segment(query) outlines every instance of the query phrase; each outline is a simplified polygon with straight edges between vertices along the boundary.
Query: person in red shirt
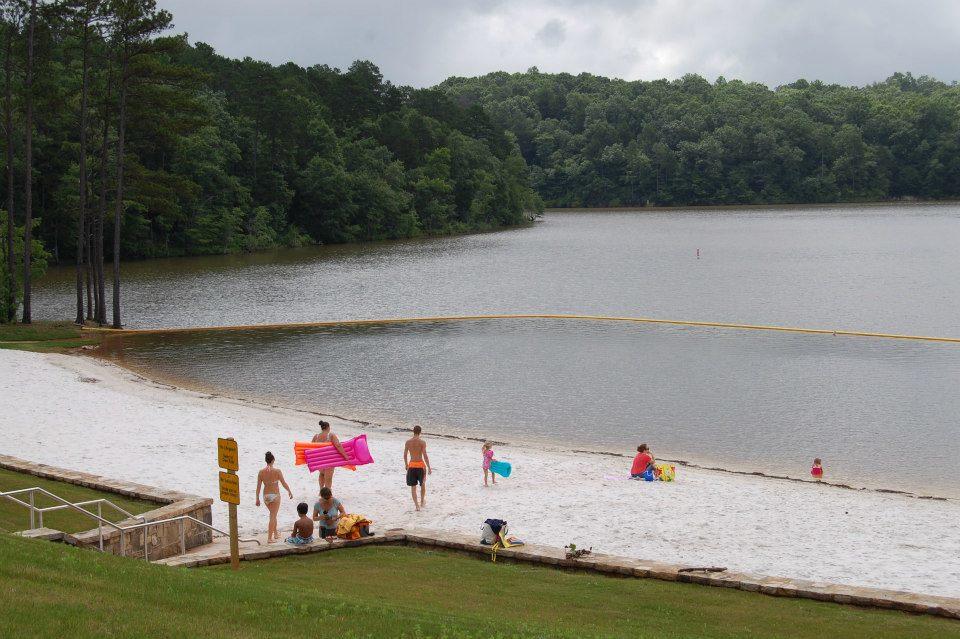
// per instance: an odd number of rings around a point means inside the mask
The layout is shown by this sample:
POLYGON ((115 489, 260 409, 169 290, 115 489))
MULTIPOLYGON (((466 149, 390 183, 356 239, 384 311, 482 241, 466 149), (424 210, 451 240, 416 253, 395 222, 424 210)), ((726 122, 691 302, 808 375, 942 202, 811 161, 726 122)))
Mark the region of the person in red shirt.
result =
POLYGON ((634 459, 631 470, 631 478, 638 478, 642 476, 644 472, 654 467, 655 460, 646 443, 637 447, 637 454, 634 459))

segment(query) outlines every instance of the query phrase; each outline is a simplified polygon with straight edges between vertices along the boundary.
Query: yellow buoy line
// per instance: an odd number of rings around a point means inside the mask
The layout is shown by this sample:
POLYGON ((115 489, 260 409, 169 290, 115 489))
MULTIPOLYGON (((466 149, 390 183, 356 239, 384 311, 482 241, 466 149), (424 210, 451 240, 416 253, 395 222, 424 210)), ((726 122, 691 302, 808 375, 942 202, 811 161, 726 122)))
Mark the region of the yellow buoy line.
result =
POLYGON ((83 330, 112 334, 129 335, 229 331, 312 328, 390 324, 520 319, 601 321, 735 329, 846 336, 953 343, 960 343, 960 338, 912 335, 875 332, 760 325, 634 317, 565 314, 489 314, 483 315, 445 316, 371 319, 220 326, 137 329, 87 328, 83 330))

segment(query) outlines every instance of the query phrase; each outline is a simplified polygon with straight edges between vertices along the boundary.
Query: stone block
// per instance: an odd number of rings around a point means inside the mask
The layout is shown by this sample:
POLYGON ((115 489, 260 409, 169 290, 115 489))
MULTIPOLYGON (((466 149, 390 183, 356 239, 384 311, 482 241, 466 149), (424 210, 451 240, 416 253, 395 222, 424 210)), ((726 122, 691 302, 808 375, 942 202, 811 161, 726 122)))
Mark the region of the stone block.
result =
POLYGON ((755 578, 748 579, 744 579, 740 581, 740 589, 745 591, 752 592, 759 592, 761 585, 759 580, 755 578))
POLYGON ((678 581, 679 578, 679 574, 676 568, 662 568, 658 567, 650 570, 649 573, 650 577, 668 581, 678 581))
POLYGON ((708 574, 702 573, 678 573, 678 580, 685 582, 703 585, 712 585, 712 580, 708 574))
POLYGON ((49 541, 61 541, 64 539, 65 533, 61 531, 45 527, 30 529, 14 533, 17 535, 25 538, 49 541))

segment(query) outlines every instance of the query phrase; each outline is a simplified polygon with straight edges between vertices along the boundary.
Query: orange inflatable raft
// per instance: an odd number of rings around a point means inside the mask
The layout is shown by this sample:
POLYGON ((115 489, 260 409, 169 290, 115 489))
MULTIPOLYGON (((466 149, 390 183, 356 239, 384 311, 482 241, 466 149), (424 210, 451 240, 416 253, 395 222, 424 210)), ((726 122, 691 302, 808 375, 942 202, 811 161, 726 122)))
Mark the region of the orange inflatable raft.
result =
MULTIPOLYGON (((295 442, 294 445, 295 461, 295 465, 305 465, 306 461, 304 453, 309 449, 315 449, 332 446, 332 442, 295 442)), ((346 465, 341 467, 350 470, 356 470, 356 466, 350 465, 346 465)))

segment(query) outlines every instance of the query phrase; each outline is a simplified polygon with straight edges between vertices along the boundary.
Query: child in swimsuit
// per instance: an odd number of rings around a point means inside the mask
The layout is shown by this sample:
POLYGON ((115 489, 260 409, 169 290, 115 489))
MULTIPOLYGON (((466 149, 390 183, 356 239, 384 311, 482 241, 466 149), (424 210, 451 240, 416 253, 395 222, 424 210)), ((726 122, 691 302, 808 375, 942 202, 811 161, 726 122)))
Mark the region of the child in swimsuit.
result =
POLYGON ((822 481, 823 477, 823 471, 820 458, 815 458, 811 470, 811 474, 816 481, 822 481))
POLYGON ((490 465, 494 458, 494 454, 492 450, 492 444, 489 442, 485 442, 482 447, 482 466, 484 477, 484 485, 488 487, 488 472, 494 485, 496 484, 495 475, 490 469, 490 465))
POLYGON ((308 504, 302 502, 297 505, 297 511, 300 516, 294 525, 292 535, 285 540, 288 543, 294 545, 303 545, 311 543, 313 540, 314 522, 307 516, 308 508, 308 504))

